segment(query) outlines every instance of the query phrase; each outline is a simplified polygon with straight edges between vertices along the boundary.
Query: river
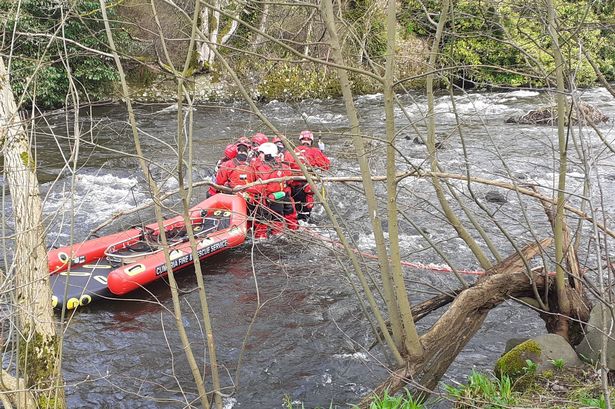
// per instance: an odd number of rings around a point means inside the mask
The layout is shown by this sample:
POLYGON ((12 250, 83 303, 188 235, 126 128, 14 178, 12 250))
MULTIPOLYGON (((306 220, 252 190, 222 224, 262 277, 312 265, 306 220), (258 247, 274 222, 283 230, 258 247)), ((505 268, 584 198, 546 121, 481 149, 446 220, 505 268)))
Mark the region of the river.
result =
MULTIPOLYGON (((226 408, 283 408, 287 402, 303 402, 305 408, 353 403, 387 376, 382 348, 367 349, 374 339, 345 273, 346 263, 337 262, 338 251, 303 233, 267 242, 249 243, 203 262, 208 299, 215 335, 226 408)), ((198 406, 191 374, 174 324, 171 295, 165 282, 157 283, 128 297, 82 308, 65 322, 63 365, 69 407, 132 408, 180 408, 198 406)), ((71 171, 63 165, 73 128, 60 117, 50 118, 47 129, 40 120, 36 141, 50 245, 64 245, 69 241, 72 220, 77 241, 118 212, 128 210, 149 198, 135 160, 124 153, 133 154, 131 135, 124 108, 118 105, 95 107, 91 119, 83 113, 80 125, 82 136, 75 186, 71 194, 71 171)), ((438 156, 446 172, 463 173, 467 164, 475 176, 501 180, 539 183, 547 194, 555 182, 553 146, 557 146, 556 128, 506 124, 505 118, 548 103, 547 95, 532 90, 500 93, 475 93, 456 96, 455 100, 468 157, 465 161, 449 97, 436 97, 437 138, 443 143, 438 156)), ((428 181, 406 178, 400 185, 400 208, 409 220, 400 220, 403 260, 443 264, 418 230, 435 242, 457 268, 478 269, 470 251, 443 221, 428 181)), ((294 140, 302 129, 309 128, 322 137, 332 161, 331 176, 357 176, 359 168, 353 158, 342 102, 338 100, 312 100, 291 104, 274 101, 260 107, 279 129, 294 140)), ((453 364, 443 382, 464 381, 472 368, 489 371, 509 338, 538 335, 545 328, 536 314, 511 302, 491 312, 483 327, 453 364)), ((240 104, 201 106, 194 108, 194 180, 205 177, 228 142, 239 136, 265 129, 240 104)), ((172 147, 176 145, 176 112, 171 106, 141 105, 135 108, 144 151, 153 171, 168 190, 177 187, 177 181, 169 175, 178 164, 172 147)), ((403 108, 396 111, 400 155, 399 172, 419 165, 427 170, 425 147, 416 140, 417 132, 424 133, 425 97, 418 95, 401 97, 403 108)), ((549 234, 541 206, 524 201, 530 225, 520 211, 520 201, 514 192, 500 190, 506 203, 482 203, 522 244, 534 235, 549 234)), ((364 205, 355 190, 345 185, 328 183, 328 196, 356 243, 365 252, 373 252, 374 244, 364 205)), ((184 322, 198 360, 203 361, 205 344, 193 271, 184 271, 179 277, 184 322)), ((452 274, 406 268, 405 273, 412 302, 421 301, 443 289, 458 287, 452 274)), ((605 197, 612 197, 615 171, 612 153, 603 149, 595 135, 586 130, 585 140, 594 154, 605 197)), ((381 94, 356 98, 365 132, 380 139, 384 120, 381 94)), ((615 119, 615 101, 604 89, 583 90, 582 98, 615 119)), ((507 256, 512 248, 487 215, 474 207, 487 232, 492 235, 503 256, 507 256)), ((569 190, 580 193, 584 173, 573 154, 569 174, 569 190)), ((143 211, 115 222, 106 231, 115 231, 152 217, 151 212, 143 211)), ((369 153, 376 173, 383 174, 384 151, 374 144, 369 153)), ((319 234, 330 235, 323 212, 317 208, 315 216, 319 234)), ((474 193, 481 199, 496 188, 475 185, 474 193)), ((613 121, 600 126, 609 141, 614 139, 613 121)), ((459 196, 469 196, 464 182, 452 182, 459 196)), ((427 330, 437 317, 429 317, 418 324, 421 331, 427 330)), ((605 204, 608 218, 615 214, 612 201, 605 204)), ((196 190, 195 201, 204 192, 196 190)))

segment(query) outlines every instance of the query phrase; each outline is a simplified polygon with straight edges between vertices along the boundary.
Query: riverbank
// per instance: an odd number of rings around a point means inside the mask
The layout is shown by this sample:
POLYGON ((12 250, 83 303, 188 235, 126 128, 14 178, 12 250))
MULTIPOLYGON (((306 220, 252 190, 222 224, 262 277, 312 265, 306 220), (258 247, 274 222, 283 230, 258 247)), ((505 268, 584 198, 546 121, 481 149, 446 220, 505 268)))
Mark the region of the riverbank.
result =
MULTIPOLYGON (((563 409, 592 408, 607 409, 606 400, 603 392, 599 373, 591 367, 583 369, 560 367, 540 375, 528 373, 527 378, 512 382, 507 378, 499 379, 490 374, 475 372, 470 374, 466 383, 457 385, 445 385, 443 393, 429 397, 426 401, 422 401, 407 390, 397 395, 392 396, 387 393, 371 402, 369 409, 423 409, 449 407, 460 409, 502 409, 510 407, 540 409, 563 409)), ((284 409, 299 409, 304 407, 303 403, 285 397, 284 409)), ((332 405, 328 407, 318 407, 315 409, 337 409, 342 407, 332 405)), ((611 395, 615 392, 614 388, 609 388, 611 395)), ((611 405, 615 404, 615 400, 611 397, 611 405)))
MULTIPOLYGON (((177 103, 177 83, 166 76, 160 75, 149 84, 143 85, 142 83, 134 82, 130 84, 131 97, 135 101, 145 103, 177 103)), ((216 102, 227 102, 232 98, 225 83, 211 81, 213 76, 204 74, 193 77, 186 83, 193 99, 193 103, 216 102)))
MULTIPOLYGON (((240 68, 237 74, 251 98, 257 101, 268 101, 277 100, 289 102, 310 99, 324 99, 341 97, 341 89, 335 72, 325 67, 311 65, 307 66, 278 63, 276 67, 271 63, 266 63, 272 67, 246 67, 240 68)), ((239 101, 245 99, 239 87, 228 74, 215 73, 197 73, 186 80, 186 86, 190 93, 194 103, 223 102, 239 101)), ((177 84, 174 78, 162 73, 150 72, 144 75, 135 75, 130 83, 132 97, 135 101, 147 103, 164 102, 177 102, 177 84)), ((383 92, 380 83, 372 79, 363 79, 357 76, 353 81, 353 89, 357 95, 383 92)))
MULTIPOLYGON (((469 375, 467 383, 460 385, 446 387, 447 399, 452 399, 454 408, 490 408, 513 407, 543 409, 562 408, 605 408, 606 404, 599 372, 590 366, 579 368, 561 366, 540 374, 532 373, 532 366, 528 364, 525 375, 513 382, 507 376, 499 380, 492 375, 475 372, 469 375)), ((610 387, 611 397, 614 389, 610 387)))

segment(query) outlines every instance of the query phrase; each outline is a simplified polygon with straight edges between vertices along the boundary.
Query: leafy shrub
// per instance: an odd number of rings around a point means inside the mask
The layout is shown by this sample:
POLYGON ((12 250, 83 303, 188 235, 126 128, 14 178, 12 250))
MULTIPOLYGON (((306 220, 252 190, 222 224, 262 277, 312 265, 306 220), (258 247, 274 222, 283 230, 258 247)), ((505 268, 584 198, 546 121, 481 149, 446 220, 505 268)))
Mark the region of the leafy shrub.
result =
MULTIPOLYGON (((555 69, 555 64, 551 49, 551 39, 545 28, 546 11, 539 7, 542 3, 519 0, 509 0, 497 3, 461 0, 454 3, 454 8, 447 23, 443 44, 443 60, 447 65, 461 67, 452 74, 480 85, 525 86, 546 86, 555 69)), ((589 85, 595 82, 596 76, 590 64, 582 55, 580 48, 589 53, 609 80, 615 79, 615 42, 604 39, 612 34, 599 27, 605 27, 601 22, 610 17, 612 9, 596 6, 589 7, 587 1, 555 0, 558 19, 559 43, 567 65, 568 73, 574 73, 576 85, 589 85)), ((406 0, 400 18, 406 33, 422 36, 433 36, 435 29, 426 16, 422 4, 435 20, 440 12, 440 2, 433 0, 421 2, 414 0, 406 0)))
MULTIPOLYGON (((15 96, 22 97, 22 107, 29 107, 34 101, 39 108, 47 109, 59 107, 70 101, 67 97, 69 93, 69 75, 71 76, 81 97, 97 100, 107 96, 118 78, 113 60, 92 50, 108 51, 107 42, 98 1, 82 0, 76 2, 24 0, 17 16, 16 3, 11 1, 0 1, 0 15, 5 16, 5 35, 12 35, 10 31, 14 28, 15 32, 10 70, 11 83, 15 96)), ((120 32, 115 39, 119 45, 128 44, 127 37, 120 32)), ((107 11, 111 20, 115 17, 111 6, 107 11)))
POLYGON ((277 62, 278 63, 268 63, 260 65, 259 72, 255 74, 261 78, 257 83, 256 90, 259 97, 265 100, 277 99, 286 100, 300 100, 310 98, 320 98, 324 96, 336 96, 340 94, 340 88, 333 71, 324 69, 323 67, 313 66, 309 64, 293 64, 277 62))

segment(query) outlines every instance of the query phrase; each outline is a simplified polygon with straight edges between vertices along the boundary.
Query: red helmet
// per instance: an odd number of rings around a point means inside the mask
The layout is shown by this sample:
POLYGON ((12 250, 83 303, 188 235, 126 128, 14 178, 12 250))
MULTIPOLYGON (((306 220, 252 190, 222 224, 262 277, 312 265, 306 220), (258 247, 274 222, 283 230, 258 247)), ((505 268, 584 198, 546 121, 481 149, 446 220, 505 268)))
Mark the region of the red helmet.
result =
POLYGON ((241 137, 240 137, 236 143, 236 146, 244 145, 245 146, 248 148, 252 147, 251 146, 251 142, 247 137, 243 136, 241 137))
POLYGON ((229 144, 225 149, 224 153, 225 155, 228 159, 232 159, 236 157, 238 152, 237 147, 235 144, 229 144))
POLYGON ((308 130, 303 130, 305 131, 301 131, 299 138, 300 141, 307 140, 309 140, 311 144, 312 143, 314 139, 313 133, 312 132, 308 130))
POLYGON ((282 143, 282 139, 280 137, 276 136, 272 139, 272 141, 271 142, 275 144, 280 143, 282 143))
POLYGON ((264 143, 268 142, 268 138, 265 134, 261 133, 257 133, 253 135, 251 139, 252 145, 259 146, 264 143))

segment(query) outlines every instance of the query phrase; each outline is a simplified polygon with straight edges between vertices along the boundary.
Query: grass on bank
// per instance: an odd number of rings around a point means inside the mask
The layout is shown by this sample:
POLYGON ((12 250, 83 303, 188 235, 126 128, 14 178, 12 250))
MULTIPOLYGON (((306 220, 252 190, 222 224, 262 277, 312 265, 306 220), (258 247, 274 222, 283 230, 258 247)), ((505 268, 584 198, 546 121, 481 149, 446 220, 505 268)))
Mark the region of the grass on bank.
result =
MULTIPOLYGON (((576 409, 581 407, 606 409, 607 405, 601 386, 599 373, 593 368, 565 368, 563 362, 559 360, 551 361, 555 369, 545 371, 539 375, 536 371, 536 364, 530 361, 526 363, 524 374, 514 381, 505 376, 498 378, 473 371, 468 378, 467 384, 456 387, 448 385, 445 388, 447 394, 453 401, 454 408, 463 409, 467 408, 502 409, 511 407, 541 409, 576 409)), ((611 405, 615 404, 614 394, 615 388, 611 388, 611 405)))
MULTIPOLYGON (((386 391, 383 397, 378 398, 371 402, 369 409, 424 409, 428 408, 421 403, 419 399, 413 397, 411 393, 406 388, 403 394, 390 396, 386 391)), ((284 407, 287 409, 309 409, 302 403, 292 401, 288 395, 284 399, 284 407)), ((328 409, 337 409, 341 407, 331 404, 326 408, 328 409)), ((318 407, 312 409, 325 409, 324 407, 318 407)), ((357 408, 357 406, 352 406, 352 408, 357 408)))
POLYGON ((418 399, 414 398, 410 392, 406 388, 404 394, 391 396, 385 391, 385 393, 383 397, 375 399, 370 405, 369 409, 421 409, 425 408, 422 402, 418 399))
MULTIPOLYGON (((552 362, 554 369, 538 374, 534 362, 526 362, 523 375, 514 381, 504 375, 500 380, 494 376, 472 371, 466 383, 455 386, 445 385, 444 396, 438 397, 437 401, 447 400, 454 409, 504 409, 508 408, 559 409, 593 408, 606 409, 607 405, 601 386, 599 372, 589 366, 581 369, 564 367, 563 361, 555 360, 552 362)), ((383 397, 374 399, 368 409, 428 409, 434 401, 422 402, 405 389, 403 393, 391 396, 387 392, 383 397)), ((284 408, 289 409, 336 409, 348 406, 331 404, 327 407, 307 407, 301 402, 293 401, 287 396, 284 400, 284 408)), ((611 388, 611 405, 615 407, 615 388, 611 388)))
POLYGON ((513 385, 509 377, 503 375, 502 379, 493 378, 473 370, 468 379, 467 384, 456 387, 448 385, 445 385, 446 394, 455 401, 455 406, 460 408, 471 407, 480 407, 492 408, 512 406, 518 404, 518 399, 515 393, 513 393, 513 385))

